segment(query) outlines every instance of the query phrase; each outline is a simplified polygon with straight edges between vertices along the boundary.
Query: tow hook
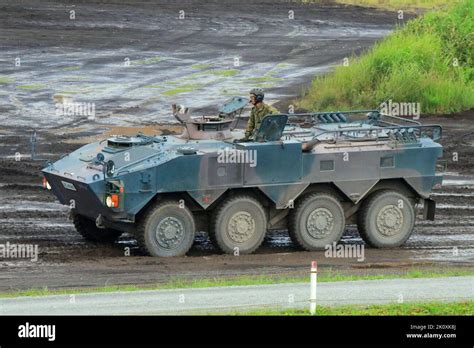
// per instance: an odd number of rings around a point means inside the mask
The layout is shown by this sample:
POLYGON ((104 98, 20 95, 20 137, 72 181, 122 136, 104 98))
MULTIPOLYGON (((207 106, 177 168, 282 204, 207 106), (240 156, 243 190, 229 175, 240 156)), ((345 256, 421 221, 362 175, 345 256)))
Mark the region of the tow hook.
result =
POLYGON ((95 223, 96 221, 96 227, 101 228, 99 229, 104 229, 106 228, 103 224, 104 219, 102 215, 100 214, 99 213, 98 218, 97 216, 95 223))

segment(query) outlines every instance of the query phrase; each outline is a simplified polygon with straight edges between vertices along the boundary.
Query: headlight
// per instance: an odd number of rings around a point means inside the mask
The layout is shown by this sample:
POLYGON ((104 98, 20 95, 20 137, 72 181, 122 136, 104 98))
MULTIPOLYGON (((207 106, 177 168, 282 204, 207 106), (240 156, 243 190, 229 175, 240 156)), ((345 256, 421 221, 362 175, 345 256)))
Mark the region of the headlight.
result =
POLYGON ((115 208, 119 207, 119 197, 117 194, 113 194, 106 197, 106 203, 107 207, 111 208, 115 208))
POLYGON ((43 188, 48 189, 46 190, 51 190, 51 187, 49 183, 46 179, 47 178, 43 178, 42 183, 43 181, 43 188))
POLYGON ((106 201, 107 208, 108 206, 109 208, 112 207, 112 200, 111 196, 107 196, 106 201))

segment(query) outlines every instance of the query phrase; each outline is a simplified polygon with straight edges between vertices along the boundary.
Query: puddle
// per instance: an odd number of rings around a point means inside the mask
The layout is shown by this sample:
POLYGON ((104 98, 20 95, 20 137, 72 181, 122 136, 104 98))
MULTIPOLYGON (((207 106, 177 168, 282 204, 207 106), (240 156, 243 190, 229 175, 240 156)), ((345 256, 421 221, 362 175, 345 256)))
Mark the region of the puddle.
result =
POLYGON ((458 186, 469 185, 473 187, 474 187, 474 178, 470 176, 465 176, 455 172, 445 172, 447 173, 443 173, 443 180, 442 185, 445 186, 458 186))
POLYGON ((454 193, 445 192, 441 193, 432 193, 431 196, 434 197, 462 197, 466 198, 473 197, 474 199, 474 193, 454 193))
POLYGON ((474 206, 461 205, 449 204, 437 204, 436 208, 439 209, 450 209, 467 210, 474 210, 474 206))
MULTIPOLYGON (((438 261, 461 262, 470 262, 474 260, 474 248, 462 249, 457 249, 454 253, 452 249, 447 249, 441 248, 438 250, 432 250, 428 251, 426 250, 421 250, 413 255, 413 259, 418 259, 438 261)), ((431 248, 426 247, 430 250, 431 248)))
POLYGON ((8 204, 0 204, 0 211, 5 213, 6 212, 10 213, 14 212, 27 211, 49 211, 66 212, 70 209, 68 207, 58 203, 53 203, 32 201, 20 200, 14 203, 8 204))
POLYGON ((464 233, 455 234, 446 230, 440 229, 434 234, 425 234, 421 235, 416 233, 411 236, 406 245, 409 246, 412 244, 417 244, 417 246, 421 244, 420 241, 428 245, 434 245, 438 244, 443 245, 451 245, 448 243, 452 242, 456 245, 461 245, 469 247, 471 243, 474 248, 474 234, 470 234, 464 233), (461 241, 465 244, 456 243, 461 241), (447 233, 444 236, 443 233, 447 233))
POLYGON ((459 179, 459 180, 448 179, 444 179, 442 185, 445 186, 461 186, 468 185, 469 190, 474 188, 474 179, 467 179, 463 180, 459 179))

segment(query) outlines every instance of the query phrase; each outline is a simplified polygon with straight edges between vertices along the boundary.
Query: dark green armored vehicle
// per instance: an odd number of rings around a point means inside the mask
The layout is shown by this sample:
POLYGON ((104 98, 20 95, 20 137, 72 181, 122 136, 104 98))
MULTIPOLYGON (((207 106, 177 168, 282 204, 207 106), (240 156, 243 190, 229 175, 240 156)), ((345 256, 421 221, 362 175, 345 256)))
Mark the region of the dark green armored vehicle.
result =
POLYGON ((441 127, 437 125, 423 125, 415 121, 384 115, 375 110, 347 112, 329 112, 267 116, 249 141, 240 142, 245 132, 235 128, 237 111, 248 102, 242 98, 234 98, 222 108, 219 116, 190 117, 175 110, 175 115, 183 124, 185 131, 181 136, 116 136, 84 146, 44 168, 45 185, 57 196, 61 203, 71 206, 72 217, 77 230, 87 239, 94 241, 115 241, 124 231, 133 234, 142 248, 152 256, 176 256, 185 254, 192 246, 196 231, 208 231, 213 242, 222 252, 248 254, 257 250, 269 229, 287 229, 294 243, 304 250, 319 250, 341 239, 347 224, 356 223, 365 242, 373 247, 388 248, 402 245, 413 231, 416 216, 415 204, 424 203, 424 219, 434 219, 435 203, 430 198, 431 190, 442 182, 442 177, 435 174, 436 162, 442 155, 442 147, 437 141, 441 136, 441 127))

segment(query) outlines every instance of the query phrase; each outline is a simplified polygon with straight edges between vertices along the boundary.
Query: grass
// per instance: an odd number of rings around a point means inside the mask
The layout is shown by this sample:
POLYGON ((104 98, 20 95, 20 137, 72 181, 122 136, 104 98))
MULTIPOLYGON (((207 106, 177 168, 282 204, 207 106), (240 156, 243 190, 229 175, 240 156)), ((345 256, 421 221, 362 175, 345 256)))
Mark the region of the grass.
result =
POLYGON ((142 88, 163 88, 163 85, 147 85, 142 88))
POLYGON ((169 96, 177 94, 190 92, 194 91, 199 88, 203 86, 203 84, 183 84, 176 87, 163 92, 162 94, 166 96, 169 96))
POLYGON ((72 66, 63 68, 60 70, 67 71, 71 71, 80 70, 81 68, 82 67, 78 65, 76 66, 72 66))
MULTIPOLYGON (((330 307, 328 306, 318 306, 316 310, 316 315, 321 316, 335 315, 354 316, 397 316, 404 315, 408 316, 421 315, 474 315, 474 301, 450 302, 444 302, 434 301, 432 302, 412 302, 378 305, 347 305, 330 307)), ((213 313, 219 315, 228 315, 271 316, 280 316, 284 315, 291 316, 298 316, 311 315, 308 309, 263 308, 245 311, 235 311, 223 313, 213 313)))
POLYGON ((297 104, 303 109, 316 110, 374 108, 387 99, 391 99, 395 102, 415 102, 421 104, 422 113, 435 113, 439 114, 463 111, 474 107, 474 0, 460 0, 445 11, 430 12, 419 18, 408 22, 406 26, 398 29, 360 57, 350 56, 348 66, 339 66, 330 74, 317 77, 312 81, 312 85, 297 104))
POLYGON ((192 65, 191 64, 191 68, 196 69, 200 69, 198 70, 209 68, 212 66, 210 64, 202 63, 197 63, 192 65))
MULTIPOLYGON (((209 76, 226 77, 231 77, 235 76, 239 71, 235 69, 211 69, 193 73, 187 76, 182 78, 178 81, 166 81, 166 84, 174 87, 170 89, 163 92, 162 95, 166 96, 170 96, 178 94, 192 92, 206 85, 206 83, 182 83, 187 82, 194 81, 198 78, 201 78, 209 76)), ((149 85, 144 88, 160 88, 160 85, 149 85)), ((201 68, 205 68, 205 64, 201 64, 201 68)), ((193 65, 193 67, 197 68, 198 64, 193 65)))
POLYGON ((262 83, 267 82, 272 82, 281 81, 285 79, 283 78, 281 78, 269 76, 262 76, 260 77, 255 77, 247 78, 247 81, 250 82, 262 83))
POLYGON ((70 75, 66 75, 68 76, 64 76, 64 80, 86 80, 87 78, 86 76, 70 75))
POLYGON ((449 0, 336 0, 336 2, 343 4, 377 8, 389 10, 398 10, 411 11, 419 9, 431 9, 440 7, 444 6, 450 2, 449 0))
MULTIPOLYGON (((78 288, 50 289, 46 287, 4 292, 0 292, 0 298, 28 296, 64 295, 97 292, 135 291, 169 289, 196 288, 234 286, 242 286, 272 284, 308 282, 309 275, 286 277, 265 275, 267 276, 243 276, 228 278, 210 278, 190 280, 183 278, 176 278, 164 283, 144 285, 116 285, 100 287, 86 288, 78 288)), ((361 280, 394 279, 407 278, 428 278, 462 276, 474 275, 474 271, 461 269, 446 269, 442 271, 429 271, 415 268, 401 274, 352 275, 332 271, 332 269, 325 271, 321 271, 318 276, 318 282, 354 281, 361 280)))
POLYGON ((35 90, 44 89, 46 86, 43 84, 32 84, 30 85, 20 85, 16 87, 20 89, 35 90))
POLYGON ((264 74, 265 75, 255 77, 251 77, 244 79, 248 82, 260 84, 258 83, 270 83, 284 80, 284 78, 277 77, 273 76, 278 72, 275 70, 281 69, 282 69, 289 64, 283 63, 279 63, 273 68, 274 70, 271 70, 264 74))
POLYGON ((286 68, 290 66, 290 64, 285 62, 280 62, 282 63, 278 63, 274 68, 275 69, 282 69, 286 68))
POLYGON ((9 77, 4 76, 0 76, 0 84, 8 84, 14 82, 12 81, 14 80, 9 77))
POLYGON ((228 77, 230 77, 235 76, 238 72, 238 70, 234 69, 215 69, 213 70, 209 70, 204 73, 207 73, 213 75, 228 77))
POLYGON ((215 76, 232 77, 238 74, 239 71, 236 69, 210 69, 190 74, 187 78, 192 79, 196 77, 201 77, 206 75, 215 76))

